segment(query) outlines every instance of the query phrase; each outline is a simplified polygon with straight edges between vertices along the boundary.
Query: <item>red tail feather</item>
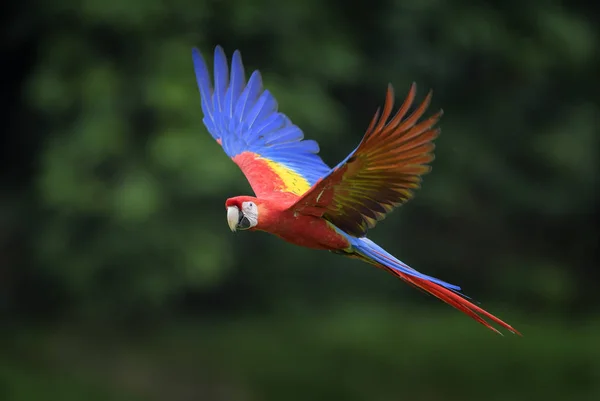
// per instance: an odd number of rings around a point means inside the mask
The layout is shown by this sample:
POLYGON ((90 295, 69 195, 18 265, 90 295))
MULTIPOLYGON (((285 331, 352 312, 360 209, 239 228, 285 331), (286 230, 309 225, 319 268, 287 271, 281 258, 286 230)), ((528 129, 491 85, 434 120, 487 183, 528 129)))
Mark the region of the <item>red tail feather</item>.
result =
POLYGON ((502 334, 485 319, 486 318, 492 321, 513 333, 521 336, 521 333, 505 322, 488 312, 472 303, 458 294, 435 283, 412 276, 406 275, 393 269, 380 265, 376 266, 390 272, 404 281, 434 296, 469 316, 489 329, 499 334, 502 334))

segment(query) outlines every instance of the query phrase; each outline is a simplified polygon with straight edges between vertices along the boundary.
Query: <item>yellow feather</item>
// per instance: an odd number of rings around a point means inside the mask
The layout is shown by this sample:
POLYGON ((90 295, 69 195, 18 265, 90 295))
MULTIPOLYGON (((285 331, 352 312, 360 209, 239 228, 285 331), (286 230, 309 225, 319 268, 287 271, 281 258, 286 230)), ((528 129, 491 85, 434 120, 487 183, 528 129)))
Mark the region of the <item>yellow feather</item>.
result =
POLYGON ((281 191, 288 192, 301 196, 309 190, 311 186, 307 180, 301 175, 281 164, 272 160, 265 158, 261 158, 281 179, 284 185, 281 191))

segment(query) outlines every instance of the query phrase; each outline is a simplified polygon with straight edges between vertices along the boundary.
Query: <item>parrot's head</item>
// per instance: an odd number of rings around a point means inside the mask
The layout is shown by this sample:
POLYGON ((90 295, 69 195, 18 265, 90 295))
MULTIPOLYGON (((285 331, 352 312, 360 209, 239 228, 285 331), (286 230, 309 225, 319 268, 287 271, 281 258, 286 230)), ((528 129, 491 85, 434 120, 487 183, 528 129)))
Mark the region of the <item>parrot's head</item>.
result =
POLYGON ((247 196, 240 196, 233 198, 227 199, 226 203, 227 217, 227 222, 232 232, 239 230, 247 230, 257 226, 259 217, 259 199, 247 196))

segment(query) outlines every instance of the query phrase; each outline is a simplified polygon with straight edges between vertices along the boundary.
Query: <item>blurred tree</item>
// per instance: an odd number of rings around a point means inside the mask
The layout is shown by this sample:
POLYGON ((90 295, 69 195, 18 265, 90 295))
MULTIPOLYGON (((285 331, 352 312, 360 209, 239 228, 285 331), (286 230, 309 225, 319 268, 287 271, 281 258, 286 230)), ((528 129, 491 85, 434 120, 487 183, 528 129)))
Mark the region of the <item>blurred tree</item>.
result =
MULTIPOLYGON (((585 300, 573 290, 592 274, 590 258, 599 237, 590 217, 598 210, 598 134, 596 116, 598 28, 575 8, 564 8, 552 0, 539 0, 529 5, 511 2, 497 8, 460 1, 375 1, 351 6, 343 2, 217 1, 133 2, 64 0, 18 10, 7 27, 12 48, 35 52, 35 58, 21 57, 24 84, 13 83, 13 94, 23 88, 22 104, 10 115, 12 136, 5 149, 14 148, 21 164, 31 157, 36 170, 10 170, 4 181, 18 173, 28 184, 5 196, 6 237, 21 238, 32 246, 4 267, 5 287, 18 288, 28 274, 43 289, 34 302, 63 301, 76 313, 109 315, 156 314, 178 301, 181 294, 217 294, 235 304, 236 296, 276 305, 301 299, 328 302, 331 284, 351 268, 346 260, 295 249, 265 236, 231 237, 224 225, 222 203, 227 196, 250 190, 242 175, 205 132, 190 60, 190 47, 199 46, 208 57, 216 43, 241 50, 248 71, 260 67, 267 87, 278 97, 280 108, 322 146, 324 159, 334 165, 356 145, 390 81, 401 97, 412 80, 419 82, 422 96, 429 87, 435 88, 434 106, 446 109, 434 170, 415 200, 371 234, 413 266, 474 289, 494 286, 496 296, 555 306, 585 300), (17 224, 19 215, 29 224, 17 224)), ((397 293, 397 283, 388 283, 363 267, 336 285, 341 292, 379 296, 397 293)))
POLYGON ((0 400, 121 400, 128 399, 173 400, 357 400, 550 399, 597 400, 599 395, 598 324, 599 163, 600 11, 596 5, 555 0, 470 2, 463 0, 372 0, 367 2, 270 0, 176 0, 170 1, 65 0, 10 2, 0 17, 3 31, 2 118, 5 133, 0 148, 0 311, 4 323, 0 345, 0 400), (433 108, 445 110, 434 169, 415 198, 369 235, 413 267, 457 284, 526 334, 520 341, 495 341, 471 322, 376 270, 328 253, 306 251, 261 233, 232 235, 226 226, 223 203, 228 196, 251 192, 243 176, 204 129, 190 53, 196 45, 210 61, 215 44, 223 44, 228 55, 240 48, 248 74, 257 67, 285 113, 311 138, 320 143, 324 160, 333 166, 356 146, 391 81, 401 99, 412 81, 418 82, 420 99, 433 87, 433 108), (117 330, 154 319, 163 324, 141 332, 117 330), (439 315, 414 305, 398 310, 409 299, 437 306, 439 315), (502 299, 524 322, 489 306, 502 299), (8 324, 28 319, 35 323, 8 330, 8 324), (193 315, 192 329, 180 319, 193 315))

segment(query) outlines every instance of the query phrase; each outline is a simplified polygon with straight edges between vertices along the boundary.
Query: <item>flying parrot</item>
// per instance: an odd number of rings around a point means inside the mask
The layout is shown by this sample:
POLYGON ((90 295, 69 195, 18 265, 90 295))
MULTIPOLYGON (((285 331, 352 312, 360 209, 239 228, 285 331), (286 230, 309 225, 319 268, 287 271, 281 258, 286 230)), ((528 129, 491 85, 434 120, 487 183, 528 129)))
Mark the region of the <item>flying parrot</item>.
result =
POLYGON ((227 222, 231 230, 265 231, 293 244, 314 249, 325 250, 364 261, 386 271, 449 304, 499 334, 491 321, 513 333, 521 334, 510 325, 467 300, 460 287, 421 273, 396 258, 368 238, 365 234, 391 211, 411 199, 414 191, 420 187, 421 176, 430 171, 429 163, 433 160, 434 140, 441 132, 435 126, 442 115, 442 110, 420 121, 430 103, 432 92, 410 113, 416 94, 416 84, 412 84, 405 100, 393 116, 394 96, 393 86, 388 85, 383 111, 377 111, 358 147, 332 169, 320 158, 318 142, 304 139, 303 133, 287 116, 280 112, 274 96, 263 87, 260 71, 254 71, 247 82, 240 52, 236 50, 233 54, 230 69, 223 49, 217 45, 214 54, 214 85, 205 61, 196 47, 192 51, 193 64, 200 94, 203 122, 211 135, 244 174, 256 196, 235 196, 225 201, 227 222))

